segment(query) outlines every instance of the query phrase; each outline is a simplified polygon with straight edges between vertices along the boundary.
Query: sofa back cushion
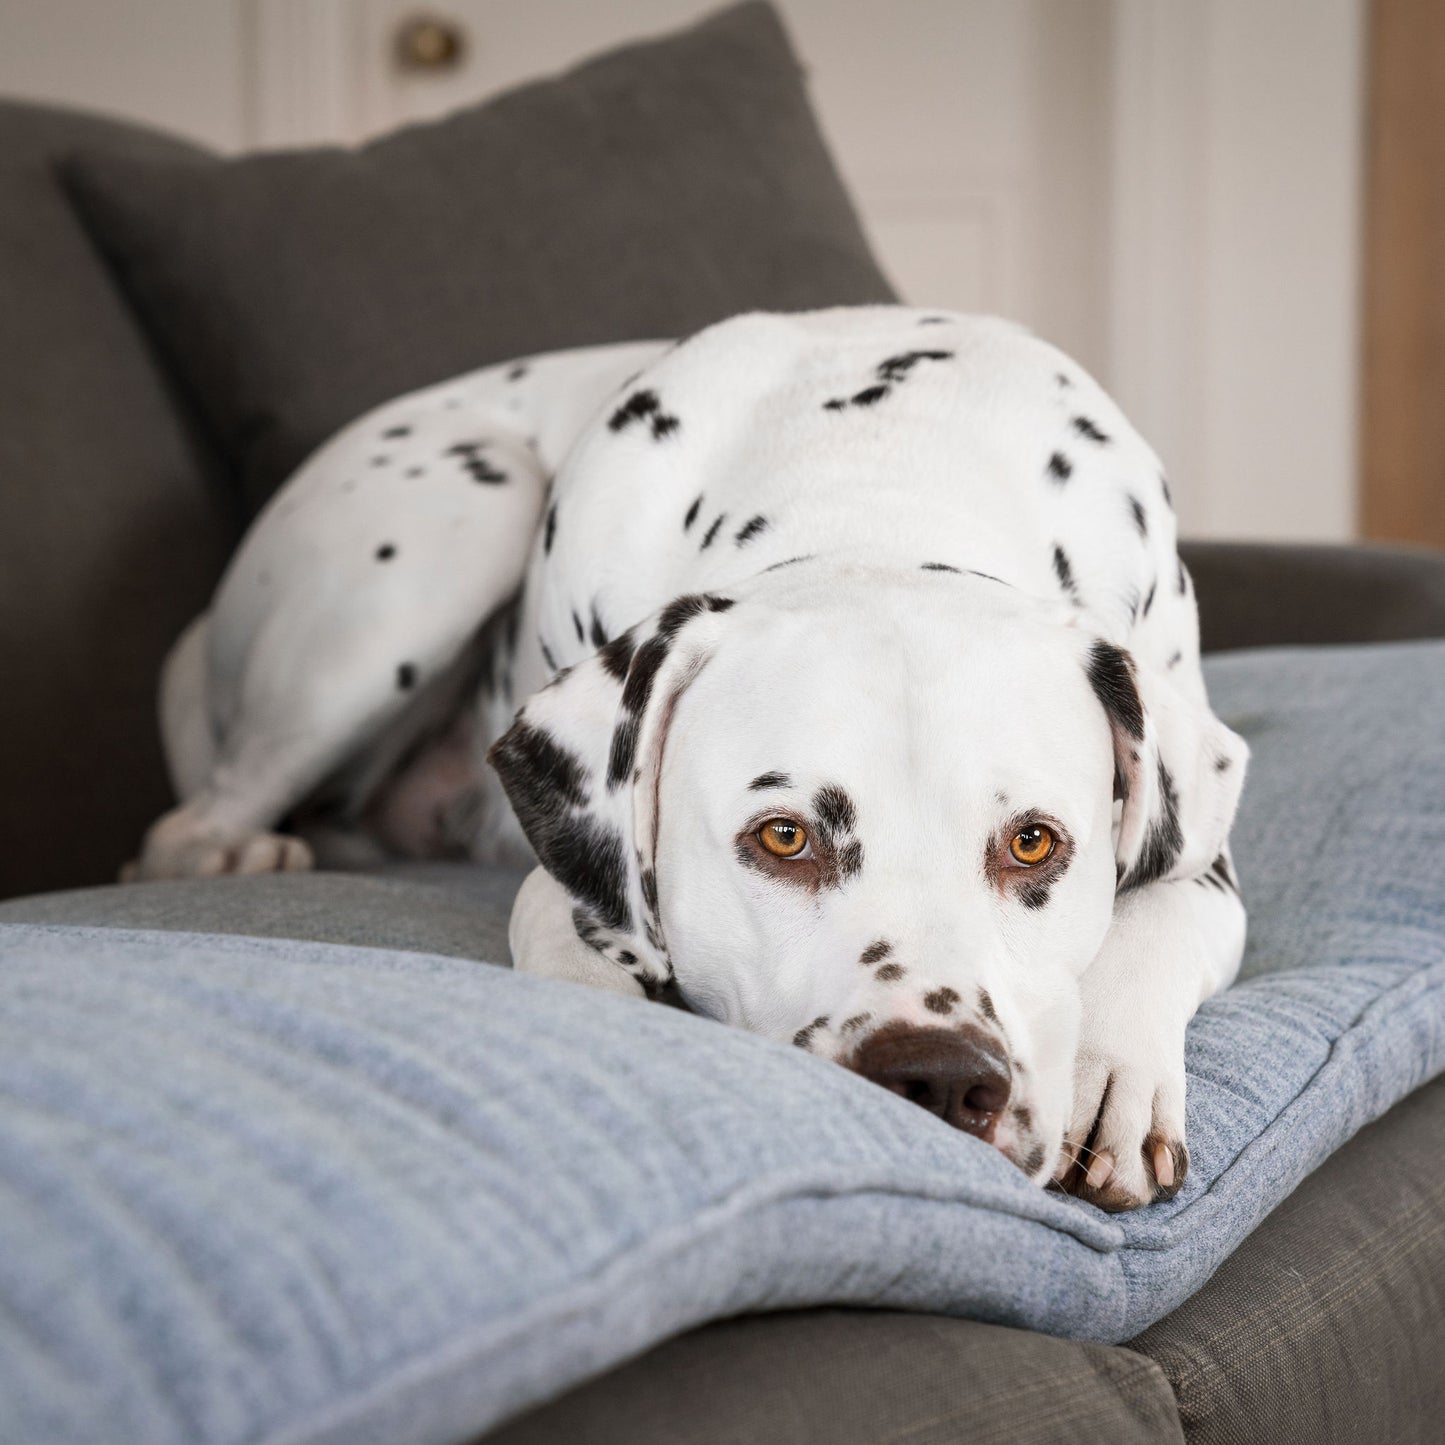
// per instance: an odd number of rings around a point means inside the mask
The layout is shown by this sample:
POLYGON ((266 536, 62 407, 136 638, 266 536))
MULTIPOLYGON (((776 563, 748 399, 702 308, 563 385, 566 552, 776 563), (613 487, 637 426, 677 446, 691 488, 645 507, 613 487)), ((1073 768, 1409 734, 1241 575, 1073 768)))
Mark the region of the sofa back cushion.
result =
POLYGON ((174 161, 196 153, 178 142, 89 116, 0 101, 0 896, 112 879, 119 864, 133 853, 144 826, 169 800, 153 707, 157 670, 166 650, 215 585, 234 531, 217 505, 219 460, 198 435, 57 180, 56 161, 80 145, 135 162, 174 161))
POLYGON ((635 339, 681 336, 737 312, 891 300, 812 116, 799 64, 772 6, 752 0, 674 34, 614 50, 559 77, 527 85, 438 122, 406 128, 355 150, 319 149, 239 158, 81 156, 69 170, 77 198, 137 306, 196 395, 256 509, 313 448, 355 416, 386 399, 477 367, 539 351, 635 339))

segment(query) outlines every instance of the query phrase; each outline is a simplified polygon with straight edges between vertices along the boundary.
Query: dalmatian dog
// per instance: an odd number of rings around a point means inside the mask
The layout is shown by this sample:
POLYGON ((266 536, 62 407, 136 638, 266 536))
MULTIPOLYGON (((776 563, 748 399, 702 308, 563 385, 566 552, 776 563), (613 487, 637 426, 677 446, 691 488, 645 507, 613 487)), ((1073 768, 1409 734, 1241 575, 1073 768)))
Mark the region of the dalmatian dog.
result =
POLYGON ((1112 1211, 1173 1195, 1186 1177, 1184 1028, 1202 1000, 1235 976, 1246 920, 1226 845, 1248 749, 1210 710, 1200 668, 1195 604, 1160 463, 1099 386, 1063 353, 1004 321, 895 306, 729 319, 679 344, 639 343, 552 354, 478 371, 391 402, 354 423, 310 458, 257 519, 207 611, 178 642, 162 675, 162 729, 180 805, 153 825, 129 877, 158 878, 280 870, 408 856, 535 864, 515 902, 510 934, 515 968, 644 997, 667 992, 693 1010, 840 1062, 997 1148, 1035 1183, 1060 1186, 1112 1211))

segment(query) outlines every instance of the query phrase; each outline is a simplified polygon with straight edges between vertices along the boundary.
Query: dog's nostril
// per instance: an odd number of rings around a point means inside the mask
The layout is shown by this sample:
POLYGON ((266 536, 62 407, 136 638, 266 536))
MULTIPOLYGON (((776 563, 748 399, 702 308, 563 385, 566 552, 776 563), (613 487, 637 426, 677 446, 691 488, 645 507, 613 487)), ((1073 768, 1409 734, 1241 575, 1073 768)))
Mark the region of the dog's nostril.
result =
POLYGON ((964 1104, 966 1108, 977 1113, 994 1114, 1001 1112, 1007 1101, 1007 1091, 990 1084, 976 1084, 964 1094, 964 1104))
POLYGON ((1008 1101, 1011 1085, 1008 1067, 992 1038, 971 1025, 953 1029, 918 1028, 901 1022, 881 1029, 863 1043, 851 1065, 857 1072, 939 1116, 950 1124, 991 1142, 995 1126, 1008 1101))

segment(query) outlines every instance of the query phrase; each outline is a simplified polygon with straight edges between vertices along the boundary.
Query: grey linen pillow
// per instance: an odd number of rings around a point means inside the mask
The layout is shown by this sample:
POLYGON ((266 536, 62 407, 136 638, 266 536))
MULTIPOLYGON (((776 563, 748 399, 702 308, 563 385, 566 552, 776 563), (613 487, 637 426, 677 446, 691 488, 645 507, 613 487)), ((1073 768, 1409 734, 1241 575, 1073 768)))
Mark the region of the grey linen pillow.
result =
POLYGON ((811 113, 800 69, 774 8, 756 1, 727 9, 677 34, 612 51, 558 78, 530 84, 435 123, 410 127, 355 150, 319 149, 222 160, 79 154, 68 169, 72 194, 164 353, 197 397, 254 510, 325 437, 362 411, 394 395, 481 365, 547 349, 687 333, 735 312, 883 301, 893 296, 871 255, 811 113))
POLYGON ((187 164, 195 153, 178 141, 98 117, 0 100, 0 896, 110 881, 169 797, 155 717, 155 678, 166 650, 211 593, 234 538, 223 466, 184 407, 56 180, 55 162, 81 146, 139 165, 187 164))

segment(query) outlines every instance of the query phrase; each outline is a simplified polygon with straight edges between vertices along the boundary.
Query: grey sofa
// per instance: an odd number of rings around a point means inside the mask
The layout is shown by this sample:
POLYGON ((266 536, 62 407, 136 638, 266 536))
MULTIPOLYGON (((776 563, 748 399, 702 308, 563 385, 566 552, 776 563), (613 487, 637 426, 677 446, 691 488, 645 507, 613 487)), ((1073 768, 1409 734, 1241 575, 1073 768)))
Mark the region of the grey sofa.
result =
MULTIPOLYGON (((513 878, 452 866, 396 865, 379 876, 327 875, 119 887, 108 882, 167 798, 152 715, 153 682, 163 652, 212 587, 243 522, 224 459, 173 367, 168 370, 81 225, 56 172, 73 149, 100 145, 139 156, 177 154, 179 144, 93 118, 0 104, 0 799, 0 920, 189 929, 379 944, 482 959, 502 957, 513 878)), ((1127 1346, 1096 1346, 944 1317, 830 1309, 726 1321, 684 1336, 488 1434, 489 1442, 957 1441, 978 1440, 1402 1441, 1439 1439, 1445 1401, 1445 1079, 1409 1097, 1338 1152, 1280 1207, 1193 1299, 1127 1346)), ((1209 546, 1186 549, 1201 601, 1206 648, 1445 636, 1445 557, 1380 549, 1209 546)))

